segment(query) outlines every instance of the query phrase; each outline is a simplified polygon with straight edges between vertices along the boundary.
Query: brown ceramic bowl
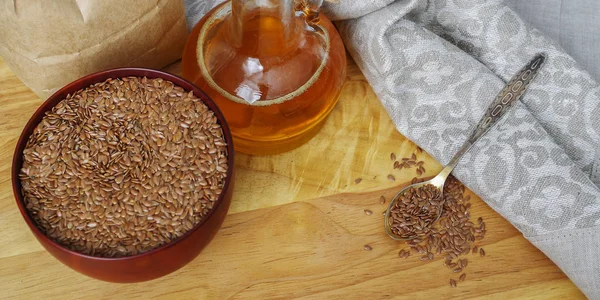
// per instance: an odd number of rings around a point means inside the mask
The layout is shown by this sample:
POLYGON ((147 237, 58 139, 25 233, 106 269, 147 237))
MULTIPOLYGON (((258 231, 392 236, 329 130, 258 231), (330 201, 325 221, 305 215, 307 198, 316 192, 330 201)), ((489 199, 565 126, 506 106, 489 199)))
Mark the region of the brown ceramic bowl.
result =
POLYGON ((99 72, 79 79, 61 89, 44 102, 31 118, 25 127, 17 143, 12 162, 12 185, 17 204, 22 215, 34 235, 47 251, 63 263, 75 270, 91 277, 112 282, 136 282, 154 279, 170 273, 182 267, 196 257, 200 252, 212 239, 220 227, 228 211, 232 195, 233 183, 233 165, 234 158, 233 143, 230 130, 221 112, 212 100, 196 86, 181 78, 171 74, 155 70, 138 68, 121 68, 99 72), (193 91, 215 114, 222 128, 227 145, 229 167, 227 173, 227 177, 222 193, 217 202, 206 218, 181 237, 160 247, 141 254, 118 258, 105 258, 86 255, 68 249, 48 238, 35 224, 25 207, 18 175, 22 166, 22 154, 29 137, 44 115, 68 95, 96 83, 101 82, 109 78, 120 78, 130 76, 154 78, 161 78, 170 81, 188 91, 193 91))

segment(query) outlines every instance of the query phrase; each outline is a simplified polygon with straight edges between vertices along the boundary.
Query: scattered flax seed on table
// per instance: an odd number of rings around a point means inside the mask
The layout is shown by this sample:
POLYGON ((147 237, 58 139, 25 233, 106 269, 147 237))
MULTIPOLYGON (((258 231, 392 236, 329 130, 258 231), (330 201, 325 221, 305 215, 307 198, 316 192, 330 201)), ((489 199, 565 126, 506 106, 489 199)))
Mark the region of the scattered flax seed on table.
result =
POLYGON ((449 281, 451 287, 456 288, 457 286, 457 284, 455 280, 451 279, 449 281))
MULTIPOLYGON (((485 233, 483 218, 477 218, 476 225, 471 221, 470 204, 470 196, 464 195, 465 187, 455 177, 450 177, 445 185, 442 205, 443 209, 439 220, 435 221, 438 213, 432 213, 436 205, 441 202, 437 200, 435 191, 414 191, 412 196, 399 199, 392 208, 390 217, 392 231, 401 236, 410 237, 405 243, 410 249, 400 251, 398 255, 402 258, 407 258, 411 252, 420 254, 419 259, 423 261, 433 260, 436 254, 445 258, 443 264, 454 273, 462 273, 469 264, 468 259, 460 257, 473 252, 485 257, 485 251, 474 244, 475 240, 483 240, 485 233), (419 205, 420 201, 425 203, 419 205)), ((459 281, 464 281, 466 277, 464 273, 459 277, 459 281)), ((456 288, 456 280, 451 279, 451 286, 456 288)), ((418 183, 420 179, 414 178, 411 183, 418 183)))
POLYGON ((362 178, 357 178, 354 180, 355 184, 359 184, 362 180, 362 178))
POLYGON ((402 169, 409 169, 415 167, 417 176, 420 176, 424 174, 426 170, 425 170, 424 166, 425 162, 423 161, 418 161, 416 156, 417 155, 413 153, 410 157, 407 157, 403 158, 399 161, 396 160, 396 156, 395 155, 391 156, 393 163, 393 168, 401 170, 402 169))
MULTIPOLYGON (((411 253, 418 254, 421 261, 429 261, 434 259, 436 255, 445 257, 443 264, 454 273, 462 273, 458 281, 464 281, 467 275, 463 272, 469 263, 468 259, 459 259, 463 255, 479 253, 481 257, 485 256, 485 251, 472 243, 478 240, 482 240, 486 233, 484 220, 480 216, 475 225, 471 220, 470 205, 470 195, 464 195, 465 187, 451 175, 444 188, 443 199, 438 195, 439 191, 434 187, 425 186, 405 193, 390 210, 390 228, 396 235, 408 237, 405 243, 409 248, 398 251, 398 258, 406 259, 411 256, 411 253), (437 205, 443 206, 440 218, 436 221, 438 212, 437 205)), ((425 161, 418 161, 415 152, 409 156, 396 161, 396 155, 392 152, 389 157, 393 162, 393 168, 401 170, 415 167, 417 176, 411 180, 411 185, 424 180, 418 178, 425 173, 425 161)), ((450 278, 451 287, 457 287, 457 281, 450 278)), ((380 204, 386 204, 385 196, 380 196, 380 204)), ((394 175, 390 174, 386 177, 391 181, 395 181, 394 175)), ((365 250, 370 251, 372 247, 365 245, 365 250)), ((423 152, 422 148, 417 148, 418 154, 423 152)), ((387 214, 384 210, 382 215, 387 214)))
POLYGON ((410 255, 410 250, 401 249, 399 253, 399 257, 404 258, 408 258, 410 255))

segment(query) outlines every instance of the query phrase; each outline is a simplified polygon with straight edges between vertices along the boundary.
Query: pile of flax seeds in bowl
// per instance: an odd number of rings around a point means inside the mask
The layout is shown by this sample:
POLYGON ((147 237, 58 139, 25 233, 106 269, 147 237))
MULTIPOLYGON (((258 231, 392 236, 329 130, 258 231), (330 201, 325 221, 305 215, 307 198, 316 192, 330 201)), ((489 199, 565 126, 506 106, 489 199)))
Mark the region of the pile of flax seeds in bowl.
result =
MULTIPOLYGON (((467 275, 465 270, 469 263, 468 254, 474 255, 485 256, 485 250, 477 246, 478 241, 484 238, 486 231, 486 225, 480 216, 476 222, 472 221, 470 212, 471 204, 469 195, 465 195, 465 186, 452 176, 445 183, 442 199, 439 192, 435 187, 428 185, 407 191, 391 208, 390 217, 392 232, 400 236, 410 237, 404 241, 406 247, 400 250, 398 254, 400 258, 406 259, 413 255, 417 255, 421 261, 433 260, 436 256, 444 256, 443 265, 458 277, 449 279, 450 287, 457 287, 458 282, 465 281, 467 275), (437 218, 440 204, 443 210, 438 220, 437 218), (423 214, 418 210, 424 206, 423 214)), ((414 168, 417 176, 425 174, 424 161, 419 161, 414 153, 409 157, 396 160, 396 155, 392 152, 389 157, 393 162, 394 169, 409 169, 414 168)), ((424 181, 424 179, 414 177, 411 184, 424 181)), ((380 196, 379 204, 386 204, 385 196, 380 196)), ((365 245, 365 251, 373 250, 369 245, 365 245)), ((421 153, 423 149, 417 148, 417 152, 421 153)), ((387 176, 392 181, 393 174, 387 176)))
POLYGON ((23 165, 19 176, 25 205, 37 227, 54 241, 79 253, 100 257, 121 257, 139 254, 162 246, 182 236, 206 218, 218 200, 224 186, 228 167, 226 142, 216 116, 198 97, 169 81, 158 78, 123 77, 100 82, 69 95, 46 113, 29 138, 23 154, 23 165))

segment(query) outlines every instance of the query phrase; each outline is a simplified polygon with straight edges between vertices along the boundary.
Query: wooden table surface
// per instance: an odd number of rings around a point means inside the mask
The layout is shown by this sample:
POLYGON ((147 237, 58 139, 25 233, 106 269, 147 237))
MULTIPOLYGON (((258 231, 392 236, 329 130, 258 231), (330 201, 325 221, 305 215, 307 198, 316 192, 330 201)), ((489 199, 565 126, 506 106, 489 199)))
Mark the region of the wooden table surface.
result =
MULTIPOLYGON (((209 246, 192 262, 174 273, 153 281, 133 284, 116 284, 99 281, 79 274, 57 261, 42 248, 28 229, 15 204, 10 181, 11 160, 16 142, 24 125, 42 101, 17 78, 0 57, 0 299, 66 299, 169 298, 178 299, 201 298, 317 298, 321 299, 388 298, 422 299, 459 298, 511 299, 515 298, 548 299, 576 299, 585 297, 563 273, 512 226, 477 197, 472 195, 472 217, 483 216, 487 225, 487 237, 478 243, 488 252, 485 257, 469 255, 466 281, 451 289, 448 279, 458 277, 443 266, 440 258, 423 263, 416 256, 400 260, 397 252, 405 246, 386 237, 382 225, 384 205, 379 204, 380 195, 391 197, 414 176, 414 170, 393 170, 389 156, 392 151, 400 158, 409 156, 417 150, 414 144, 399 134, 357 66, 350 59, 347 78, 340 100, 323 129, 313 140, 297 149, 281 155, 257 157, 236 153, 236 182, 231 208, 222 228, 209 246), (375 211, 374 215, 366 216, 363 209, 375 211), (395 175, 396 182, 389 181, 387 174, 395 175), (372 247, 372 252, 362 249, 367 243, 372 247), (355 184, 355 178, 362 178, 361 183, 355 184)), ((417 157, 426 162, 426 176, 432 176, 442 168, 424 152, 417 157)), ((166 69, 179 75, 181 66, 174 64, 166 69)))

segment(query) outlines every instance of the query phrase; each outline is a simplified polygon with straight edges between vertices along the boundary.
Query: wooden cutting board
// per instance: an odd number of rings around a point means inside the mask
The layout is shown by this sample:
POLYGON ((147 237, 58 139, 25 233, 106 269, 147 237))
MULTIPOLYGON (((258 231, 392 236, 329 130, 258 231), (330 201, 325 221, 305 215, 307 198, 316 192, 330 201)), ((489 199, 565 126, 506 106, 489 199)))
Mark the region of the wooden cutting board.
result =
MULTIPOLYGON (((467 279, 456 288, 450 288, 448 280, 459 277, 443 266, 440 259, 424 262, 413 256, 405 260, 398 257, 398 251, 405 247, 384 235, 382 211, 386 208, 378 202, 381 195, 390 198, 415 176, 414 170, 393 170, 389 155, 393 151, 398 158, 407 157, 416 152, 416 146, 398 133, 386 113, 355 64, 350 60, 347 80, 339 102, 322 131, 307 144, 295 150, 281 155, 258 157, 236 154, 236 183, 230 213, 220 231, 211 244, 191 263, 174 273, 153 281, 134 284, 115 284, 98 281, 79 274, 58 262, 39 245, 27 228, 15 205, 10 184, 10 163, 17 138, 29 117, 42 102, 20 82, 0 58, 0 276, 1 298, 79 298, 83 299, 122 298, 170 298, 177 299, 200 298, 216 299, 227 298, 379 298, 435 299, 446 298, 564 298, 575 299, 584 297, 579 291, 554 264, 521 236, 519 232, 477 197, 472 195, 472 216, 486 219, 487 236, 480 244, 488 254, 484 257, 468 255, 467 279), (372 215, 364 214, 365 208, 374 211, 372 215), (370 252, 363 249, 367 244, 373 248, 370 252), (397 180, 390 181, 387 174, 392 174, 397 180)), ((426 176, 433 176, 442 167, 425 153, 418 153, 418 159, 425 161, 426 176)), ((175 64, 166 70, 180 74, 179 64, 175 64)))

